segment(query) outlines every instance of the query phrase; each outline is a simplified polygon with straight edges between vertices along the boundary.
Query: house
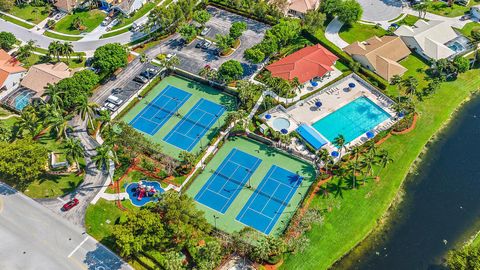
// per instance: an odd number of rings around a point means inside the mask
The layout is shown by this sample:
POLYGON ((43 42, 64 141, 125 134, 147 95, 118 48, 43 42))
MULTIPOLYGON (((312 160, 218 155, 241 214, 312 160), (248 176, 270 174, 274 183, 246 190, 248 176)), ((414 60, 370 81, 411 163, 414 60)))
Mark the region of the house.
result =
POLYGON ((137 10, 143 6, 147 1, 148 0, 102 0, 98 2, 103 9, 114 10, 116 10, 128 16, 133 12, 137 10))
POLYGON ((0 48, 0 97, 2 97, 8 93, 9 91, 14 89, 19 86, 20 80, 25 75, 26 69, 22 67, 20 62, 15 58, 11 56, 6 52, 0 48))
POLYGON ((266 69, 270 71, 272 76, 291 81, 295 78, 298 78, 299 82, 303 84, 304 83, 315 78, 320 78, 329 74, 338 59, 338 57, 328 50, 319 44, 310 46, 301 49, 287 56, 286 57, 267 66, 266 69))
POLYGON ((320 0, 288 0, 289 4, 287 12, 287 14, 292 15, 298 17, 302 17, 310 10, 315 10, 319 7, 320 3, 320 0))
POLYGON ((46 63, 42 64, 34 65, 30 68, 25 76, 21 82, 21 86, 34 92, 31 98, 39 98, 44 94, 45 88, 48 84, 55 84, 61 80, 72 76, 75 71, 69 68, 64 62, 59 62, 55 64, 46 63))
POLYGON ((74 10, 74 9, 79 7, 82 3, 82 1, 78 0, 57 0, 54 2, 54 6, 59 10, 66 13, 69 13, 74 10))
POLYGON ((480 6, 474 6, 470 8, 470 13, 471 17, 477 20, 480 20, 480 6))
POLYGON ((401 37, 402 39, 408 47, 428 59, 432 59, 436 60, 450 57, 468 49, 468 39, 456 33, 448 23, 447 21, 432 20, 428 22, 424 20, 418 20, 414 26, 401 25, 395 32, 396 35, 401 37))
POLYGON ((387 36, 379 37, 375 36, 363 42, 355 42, 344 48, 343 50, 353 57, 352 58, 368 69, 376 73, 380 76, 388 81, 395 75, 401 75, 408 70, 397 62, 407 57, 411 53, 409 49, 405 44, 400 37, 394 36, 387 36))

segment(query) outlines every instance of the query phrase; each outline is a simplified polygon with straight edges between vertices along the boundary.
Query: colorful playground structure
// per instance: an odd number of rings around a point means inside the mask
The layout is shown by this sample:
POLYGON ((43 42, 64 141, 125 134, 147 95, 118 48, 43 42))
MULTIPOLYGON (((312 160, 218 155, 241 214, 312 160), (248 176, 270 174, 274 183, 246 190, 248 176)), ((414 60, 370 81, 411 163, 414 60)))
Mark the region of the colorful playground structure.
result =
POLYGON ((155 195, 163 193, 165 191, 161 187, 159 182, 153 181, 140 181, 135 183, 131 183, 127 186, 126 190, 132 203, 137 206, 142 206, 151 201, 156 201, 155 195))

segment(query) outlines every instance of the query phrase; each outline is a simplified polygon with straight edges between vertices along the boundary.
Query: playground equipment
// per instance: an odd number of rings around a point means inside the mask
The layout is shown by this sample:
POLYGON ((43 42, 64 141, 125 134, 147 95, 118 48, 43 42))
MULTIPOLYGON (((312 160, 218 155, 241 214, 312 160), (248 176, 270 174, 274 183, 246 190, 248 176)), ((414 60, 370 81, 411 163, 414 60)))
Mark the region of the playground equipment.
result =
POLYGON ((139 181, 136 186, 133 187, 134 194, 138 201, 142 200, 145 197, 153 197, 157 192, 157 191, 154 186, 148 185, 143 184, 143 181, 139 181))

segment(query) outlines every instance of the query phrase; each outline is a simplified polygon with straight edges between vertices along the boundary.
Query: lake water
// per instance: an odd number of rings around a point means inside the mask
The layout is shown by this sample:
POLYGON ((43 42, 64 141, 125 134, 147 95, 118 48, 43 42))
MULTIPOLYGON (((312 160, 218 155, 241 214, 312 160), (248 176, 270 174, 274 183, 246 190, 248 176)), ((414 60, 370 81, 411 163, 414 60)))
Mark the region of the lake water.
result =
POLYGON ((374 234, 332 268, 336 269, 444 269, 442 263, 446 252, 462 244, 472 235, 480 229, 480 97, 476 97, 471 102, 467 103, 451 124, 429 148, 415 175, 409 176, 405 185, 405 192, 404 201, 393 212, 388 226, 382 231, 374 234))

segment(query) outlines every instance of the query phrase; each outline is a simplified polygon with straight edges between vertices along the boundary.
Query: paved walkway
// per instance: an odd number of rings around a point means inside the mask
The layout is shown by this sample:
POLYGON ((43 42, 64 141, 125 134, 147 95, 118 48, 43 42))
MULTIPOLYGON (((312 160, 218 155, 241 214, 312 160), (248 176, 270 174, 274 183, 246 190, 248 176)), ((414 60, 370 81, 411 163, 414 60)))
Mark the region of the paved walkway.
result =
POLYGON ((335 17, 328 25, 325 31, 325 36, 327 39, 338 47, 343 49, 345 47, 349 45, 349 44, 342 39, 340 38, 339 34, 338 34, 340 30, 344 23, 339 20, 335 17))

